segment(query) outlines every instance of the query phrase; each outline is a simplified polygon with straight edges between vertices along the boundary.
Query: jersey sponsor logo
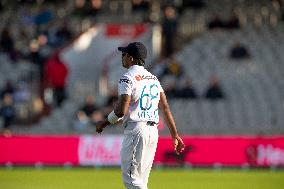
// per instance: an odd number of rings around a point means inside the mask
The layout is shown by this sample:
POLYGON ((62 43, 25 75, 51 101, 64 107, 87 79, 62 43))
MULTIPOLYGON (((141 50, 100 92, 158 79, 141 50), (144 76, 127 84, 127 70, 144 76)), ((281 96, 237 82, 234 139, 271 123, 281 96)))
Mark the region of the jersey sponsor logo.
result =
POLYGON ((135 78, 137 81, 146 80, 144 79, 149 80, 156 80, 158 79, 154 76, 148 75, 149 76, 141 75, 143 76, 139 75, 136 75, 135 78))
POLYGON ((119 83, 126 83, 131 84, 131 81, 129 79, 123 78, 125 79, 121 79, 120 78, 119 83))

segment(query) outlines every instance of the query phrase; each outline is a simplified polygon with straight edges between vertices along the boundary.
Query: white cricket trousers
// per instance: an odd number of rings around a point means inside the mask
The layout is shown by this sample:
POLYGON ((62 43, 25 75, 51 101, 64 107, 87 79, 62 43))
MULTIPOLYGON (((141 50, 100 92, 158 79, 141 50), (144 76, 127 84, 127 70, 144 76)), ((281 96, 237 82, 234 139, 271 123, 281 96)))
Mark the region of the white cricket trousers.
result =
POLYGON ((133 123, 128 123, 128 124, 124 131, 124 137, 122 145, 121 154, 121 163, 122 175, 124 184, 127 189, 147 189, 148 180, 150 172, 153 162, 157 146, 158 138, 158 131, 157 126, 151 126, 144 122, 135 122, 133 123))

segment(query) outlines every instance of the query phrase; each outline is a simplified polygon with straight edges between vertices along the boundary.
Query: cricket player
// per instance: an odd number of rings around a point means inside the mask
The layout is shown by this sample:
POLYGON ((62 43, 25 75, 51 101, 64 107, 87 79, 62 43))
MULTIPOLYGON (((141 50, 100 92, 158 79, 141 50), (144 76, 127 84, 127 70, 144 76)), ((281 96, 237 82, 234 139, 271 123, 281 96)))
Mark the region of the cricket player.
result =
POLYGON ((122 66, 128 70, 120 79, 118 85, 118 92, 119 94, 118 101, 112 112, 108 115, 107 119, 98 123, 96 127, 96 132, 101 133, 105 127, 111 124, 116 124, 118 121, 123 120, 124 130, 124 137, 121 152, 121 163, 122 175, 125 187, 129 189, 147 189, 148 179, 156 151, 158 139, 158 131, 157 127, 159 120, 159 109, 162 112, 167 125, 170 131, 174 148, 177 154, 181 153, 184 149, 185 146, 176 129, 175 122, 167 102, 166 96, 156 76, 153 75, 144 68, 145 60, 147 56, 147 51, 144 45, 139 42, 134 42, 125 47, 118 47, 118 50, 122 52, 122 66))

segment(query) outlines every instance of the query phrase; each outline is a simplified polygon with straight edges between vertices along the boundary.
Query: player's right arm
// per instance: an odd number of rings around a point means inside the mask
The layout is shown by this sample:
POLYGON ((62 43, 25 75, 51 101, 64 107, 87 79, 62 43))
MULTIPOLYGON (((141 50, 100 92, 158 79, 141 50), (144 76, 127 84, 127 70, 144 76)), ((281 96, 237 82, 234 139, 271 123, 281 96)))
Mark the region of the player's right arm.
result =
POLYGON ((131 79, 127 76, 124 75, 119 81, 118 88, 119 95, 118 100, 113 110, 104 121, 101 121, 96 124, 96 131, 99 133, 101 133, 105 127, 106 127, 111 124, 115 124, 120 121, 123 116, 127 114, 130 104, 131 99, 132 87, 132 83, 131 79))
POLYGON ((164 119, 170 131, 172 137, 175 150, 177 154, 181 153, 184 149, 185 146, 182 140, 178 134, 174 119, 172 114, 168 103, 167 100, 166 96, 164 92, 161 92, 160 95, 159 108, 162 112, 164 119))
MULTIPOLYGON (((114 113, 112 114, 118 118, 120 118, 116 120, 119 122, 122 117, 127 114, 129 107, 131 98, 130 96, 126 94, 121 94, 123 95, 120 95, 112 113, 114 113)), ((104 120, 97 123, 96 127, 96 131, 99 133, 101 133, 105 127, 106 127, 111 124, 113 124, 115 123, 111 123, 109 116, 108 117, 108 118, 104 120)))

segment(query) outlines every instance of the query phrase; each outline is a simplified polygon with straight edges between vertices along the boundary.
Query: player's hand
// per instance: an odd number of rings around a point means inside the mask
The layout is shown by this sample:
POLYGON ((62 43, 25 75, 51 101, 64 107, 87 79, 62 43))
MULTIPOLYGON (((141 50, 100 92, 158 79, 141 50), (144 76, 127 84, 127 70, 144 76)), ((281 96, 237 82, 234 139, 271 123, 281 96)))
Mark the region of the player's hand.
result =
POLYGON ((177 155, 178 153, 178 155, 184 151, 185 145, 182 139, 178 136, 177 135, 174 139, 173 137, 174 148, 176 152, 177 155))
POLYGON ((108 124, 104 121, 99 121, 96 125, 96 132, 100 134, 100 132, 101 134, 103 130, 107 125, 108 124))

